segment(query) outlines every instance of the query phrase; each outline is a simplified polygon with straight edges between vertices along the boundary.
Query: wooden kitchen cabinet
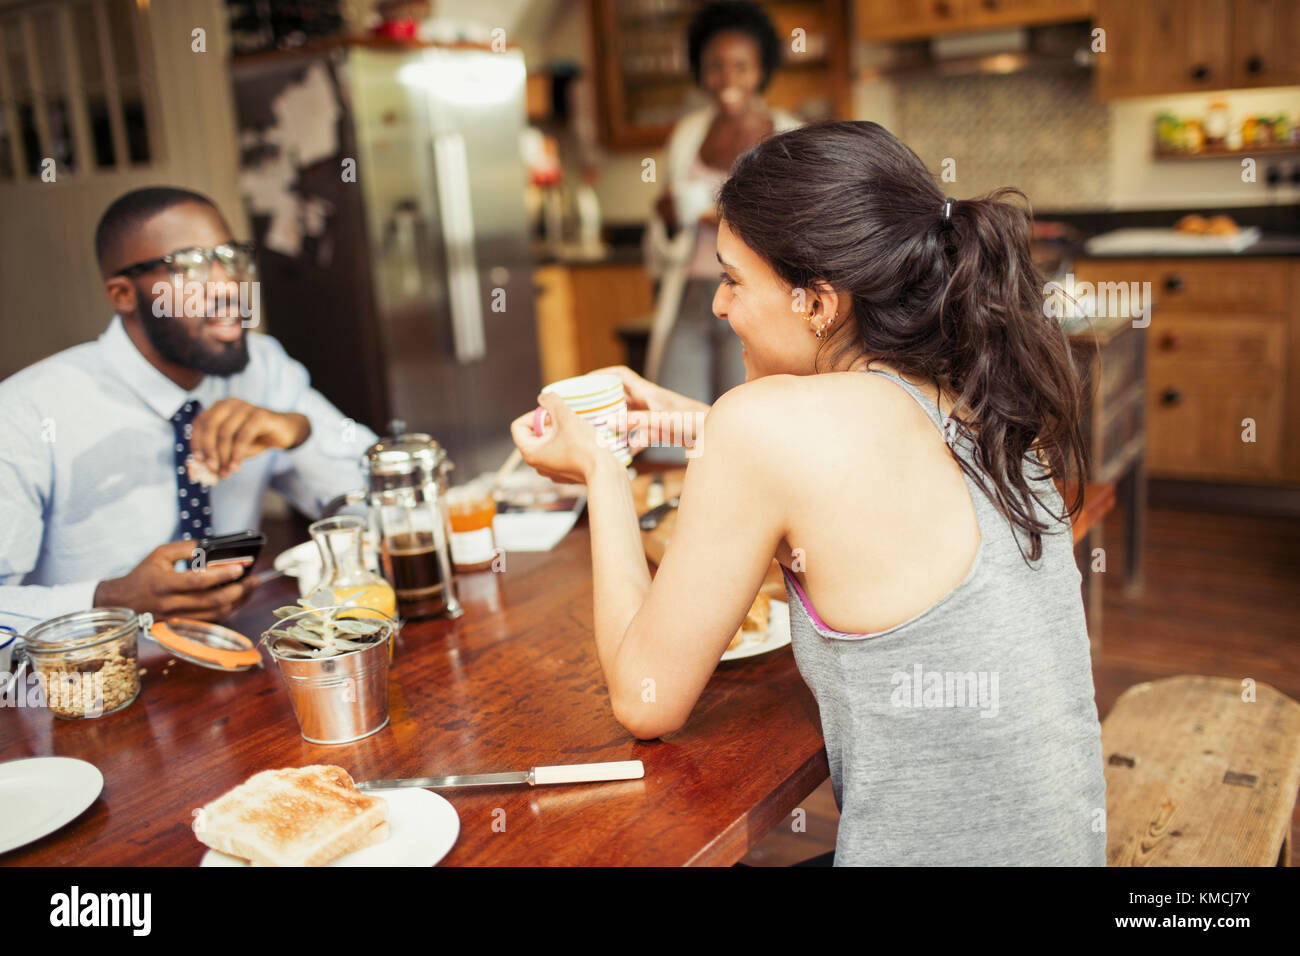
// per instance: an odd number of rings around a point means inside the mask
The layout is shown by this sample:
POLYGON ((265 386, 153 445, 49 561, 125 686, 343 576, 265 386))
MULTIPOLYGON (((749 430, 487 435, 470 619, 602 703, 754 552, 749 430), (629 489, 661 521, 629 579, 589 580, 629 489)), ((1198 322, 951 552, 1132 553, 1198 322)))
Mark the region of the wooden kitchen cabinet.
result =
POLYGON ((1231 84, 1235 87, 1250 87, 1300 84, 1300 3, 1295 0, 1233 0, 1231 84))
POLYGON ((1094 15, 1095 0, 857 0, 854 11, 856 34, 859 39, 869 41, 915 39, 941 34, 993 28, 1023 26, 1090 19, 1094 15))
POLYGON ((1096 57, 1095 92, 1099 99, 1239 88, 1300 84, 1300 4, 1295 0, 1098 0, 1095 25, 1106 30, 1106 51, 1096 57))
POLYGON ((965 21, 965 0, 857 0, 855 7, 856 36, 863 40, 891 40, 917 38, 961 30, 965 21))
POLYGON ((1153 355, 1148 380, 1148 404, 1151 425, 1148 440, 1149 469, 1157 477, 1205 480, 1232 480, 1250 483, 1274 483, 1283 479, 1283 378, 1277 374, 1260 375, 1184 365, 1171 361, 1159 361, 1153 355), (1254 422, 1255 440, 1252 444, 1243 439, 1247 422, 1254 422))
POLYGON ((1106 51, 1096 55, 1095 92, 1100 100, 1131 96, 1224 89, 1232 85, 1229 39, 1231 32, 1231 0, 1099 0, 1095 26, 1105 30, 1106 51))
POLYGON ((1078 278, 1096 282, 1151 283, 1151 294, 1164 310, 1182 312, 1204 312, 1208 311, 1285 313, 1289 307, 1290 272, 1285 266, 1288 260, 1201 258, 1171 258, 1113 259, 1085 260, 1079 264, 1078 278))
POLYGON ((1153 338, 1148 379, 1148 413, 1152 426, 1149 444, 1152 469, 1171 477, 1277 482, 1283 478, 1285 365, 1285 319, 1276 315, 1223 314, 1215 315, 1170 313, 1162 310, 1153 317, 1153 338), (1242 440, 1248 423, 1254 422, 1255 442, 1242 440))
POLYGON ((1300 312, 1294 291, 1300 288, 1300 259, 1155 258, 1151 259, 1086 259, 1075 264, 1076 282, 1150 282, 1151 308, 1147 354, 1146 400, 1147 468, 1153 477, 1264 484, 1300 483, 1300 312), (1244 433, 1253 421, 1254 441, 1244 441, 1244 433))
POLYGON ((1091 19, 1095 12, 1095 0, 966 0, 968 14, 975 29, 1024 26, 1091 19))
POLYGON ((654 310, 653 282, 640 262, 623 263, 560 263, 539 267, 534 273, 539 350, 544 382, 551 382, 589 372, 596 368, 624 363, 624 350, 616 329, 634 320, 642 319, 654 310))

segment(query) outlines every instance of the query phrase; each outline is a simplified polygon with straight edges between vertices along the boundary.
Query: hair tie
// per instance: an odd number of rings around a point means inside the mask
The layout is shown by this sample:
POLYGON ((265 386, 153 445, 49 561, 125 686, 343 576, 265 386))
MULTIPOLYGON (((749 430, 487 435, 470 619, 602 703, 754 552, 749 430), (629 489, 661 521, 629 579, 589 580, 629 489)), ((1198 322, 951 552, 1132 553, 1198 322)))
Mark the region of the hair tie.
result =
POLYGON ((956 200, 951 197, 946 197, 943 204, 941 220, 944 226, 951 226, 951 214, 956 200))

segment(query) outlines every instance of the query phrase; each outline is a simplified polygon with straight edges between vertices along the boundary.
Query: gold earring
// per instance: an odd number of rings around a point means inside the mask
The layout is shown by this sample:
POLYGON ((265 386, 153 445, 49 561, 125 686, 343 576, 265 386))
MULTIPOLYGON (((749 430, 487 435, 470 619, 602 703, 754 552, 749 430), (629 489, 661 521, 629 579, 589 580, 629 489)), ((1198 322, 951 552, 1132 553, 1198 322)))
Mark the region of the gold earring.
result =
MULTIPOLYGON (((821 339, 824 335, 829 326, 830 323, 826 323, 819 329, 812 329, 816 338, 821 339)), ((811 315, 805 311, 804 317, 811 327, 811 315)))

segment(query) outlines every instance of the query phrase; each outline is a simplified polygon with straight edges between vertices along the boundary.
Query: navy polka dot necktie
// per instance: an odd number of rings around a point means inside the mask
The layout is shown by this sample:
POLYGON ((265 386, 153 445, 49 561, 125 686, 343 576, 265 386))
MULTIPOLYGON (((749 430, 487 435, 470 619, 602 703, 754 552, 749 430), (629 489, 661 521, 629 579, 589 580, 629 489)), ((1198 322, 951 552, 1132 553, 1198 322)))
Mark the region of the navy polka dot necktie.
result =
POLYGON ((186 540, 211 537, 211 510, 208 489, 200 483, 191 479, 187 465, 191 452, 192 421, 203 407, 198 400, 189 400, 171 418, 175 437, 174 454, 178 491, 179 510, 181 537, 186 540))

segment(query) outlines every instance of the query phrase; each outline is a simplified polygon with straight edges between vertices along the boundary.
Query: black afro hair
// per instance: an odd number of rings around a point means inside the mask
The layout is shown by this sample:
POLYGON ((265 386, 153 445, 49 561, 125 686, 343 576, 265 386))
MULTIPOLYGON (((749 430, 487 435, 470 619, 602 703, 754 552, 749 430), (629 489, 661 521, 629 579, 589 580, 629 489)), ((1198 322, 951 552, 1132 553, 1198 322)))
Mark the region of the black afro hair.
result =
POLYGON ((741 32, 752 38, 758 49, 763 75, 759 89, 764 90, 780 64, 781 54, 780 40, 769 17, 757 3, 750 0, 718 0, 704 5, 697 11, 688 28, 688 55, 690 67, 696 83, 700 83, 704 49, 716 35, 726 32, 741 32))

